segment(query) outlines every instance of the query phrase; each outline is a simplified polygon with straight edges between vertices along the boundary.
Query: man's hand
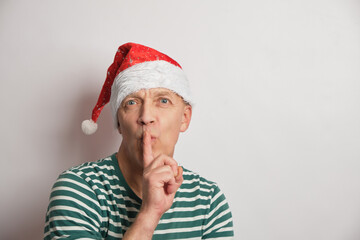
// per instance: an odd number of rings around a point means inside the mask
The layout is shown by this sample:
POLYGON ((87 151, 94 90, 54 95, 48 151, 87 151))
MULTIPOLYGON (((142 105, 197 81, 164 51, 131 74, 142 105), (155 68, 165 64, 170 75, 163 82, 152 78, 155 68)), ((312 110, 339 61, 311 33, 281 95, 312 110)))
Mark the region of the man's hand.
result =
POLYGON ((152 150, 150 133, 145 128, 143 139, 143 159, 144 165, 142 193, 142 205, 135 221, 126 233, 123 239, 151 239, 161 217, 171 206, 176 192, 183 182, 183 171, 182 167, 178 166, 176 161, 172 158, 166 155, 162 154, 154 158, 152 150))
POLYGON ((166 155, 162 154, 158 156, 154 160, 151 143, 151 134, 145 129, 143 140, 143 159, 144 163, 143 184, 142 200, 143 200, 141 211, 151 214, 160 218, 164 212, 168 210, 171 206, 176 192, 181 185, 184 177, 182 176, 183 170, 174 159, 166 155))

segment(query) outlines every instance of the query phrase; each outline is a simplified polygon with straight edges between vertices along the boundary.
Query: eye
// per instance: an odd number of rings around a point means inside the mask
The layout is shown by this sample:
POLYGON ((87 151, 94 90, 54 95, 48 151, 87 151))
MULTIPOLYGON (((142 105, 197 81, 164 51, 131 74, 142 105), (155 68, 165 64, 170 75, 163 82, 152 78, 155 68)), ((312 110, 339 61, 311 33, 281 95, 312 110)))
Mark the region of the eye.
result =
POLYGON ((161 98, 160 102, 164 104, 166 104, 170 101, 169 100, 165 98, 161 98))
POLYGON ((131 100, 127 101, 126 105, 135 105, 136 104, 135 100, 131 100))

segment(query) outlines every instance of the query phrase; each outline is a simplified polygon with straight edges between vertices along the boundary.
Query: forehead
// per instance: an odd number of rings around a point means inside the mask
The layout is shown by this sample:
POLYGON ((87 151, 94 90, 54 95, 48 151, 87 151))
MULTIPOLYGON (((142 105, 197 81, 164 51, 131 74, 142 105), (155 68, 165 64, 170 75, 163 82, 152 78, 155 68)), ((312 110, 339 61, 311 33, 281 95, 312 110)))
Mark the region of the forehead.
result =
POLYGON ((150 89, 143 89, 133 93, 132 93, 125 97, 127 98, 132 97, 138 97, 143 98, 147 96, 150 97, 165 96, 177 98, 181 98, 180 96, 171 90, 170 90, 166 88, 152 88, 150 89))

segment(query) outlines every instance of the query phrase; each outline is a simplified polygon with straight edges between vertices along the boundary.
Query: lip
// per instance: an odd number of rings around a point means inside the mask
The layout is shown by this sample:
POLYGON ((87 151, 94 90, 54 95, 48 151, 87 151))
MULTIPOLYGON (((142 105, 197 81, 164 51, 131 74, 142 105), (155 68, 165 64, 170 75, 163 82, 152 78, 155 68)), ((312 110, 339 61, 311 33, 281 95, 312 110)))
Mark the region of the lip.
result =
MULTIPOLYGON (((155 137, 151 136, 151 142, 155 142, 157 139, 157 137, 155 137)), ((143 137, 140 137, 140 141, 143 142, 143 137)))

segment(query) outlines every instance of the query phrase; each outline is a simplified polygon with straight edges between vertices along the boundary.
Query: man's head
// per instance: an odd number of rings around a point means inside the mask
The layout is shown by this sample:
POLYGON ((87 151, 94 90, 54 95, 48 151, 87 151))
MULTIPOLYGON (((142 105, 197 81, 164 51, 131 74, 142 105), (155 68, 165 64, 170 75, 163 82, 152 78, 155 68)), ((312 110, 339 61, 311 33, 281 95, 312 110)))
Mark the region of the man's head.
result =
POLYGON ((115 125, 118 126, 118 111, 124 99, 128 96, 139 91, 143 90, 159 88, 166 89, 176 94, 186 102, 192 105, 192 98, 188 81, 180 65, 174 60, 168 56, 153 49, 139 44, 128 43, 119 47, 113 62, 108 70, 106 79, 102 89, 97 103, 93 111, 91 120, 83 121, 82 128, 85 134, 91 134, 95 132, 97 128, 96 122, 102 109, 106 103, 110 102, 115 125))
POLYGON ((192 112, 192 107, 182 99, 179 95, 168 89, 164 88, 153 88, 149 89, 145 89, 132 93, 125 97, 120 106, 117 113, 118 124, 118 128, 123 137, 121 149, 128 158, 132 158, 137 163, 139 167, 143 167, 142 156, 144 130, 148 131, 151 136, 151 142, 154 155, 164 154, 172 157, 174 152, 175 145, 178 139, 179 133, 186 131, 190 123, 192 112))

